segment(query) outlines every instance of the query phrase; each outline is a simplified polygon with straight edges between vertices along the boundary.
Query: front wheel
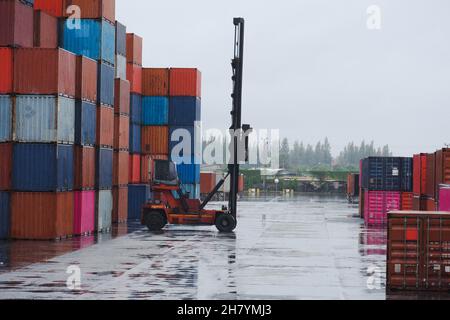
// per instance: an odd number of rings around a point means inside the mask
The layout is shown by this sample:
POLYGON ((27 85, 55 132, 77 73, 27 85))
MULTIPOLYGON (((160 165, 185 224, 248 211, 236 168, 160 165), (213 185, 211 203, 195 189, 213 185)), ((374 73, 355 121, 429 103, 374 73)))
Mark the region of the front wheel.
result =
POLYGON ((144 220, 145 224, 149 230, 150 231, 159 231, 163 229, 167 223, 164 215, 162 212, 154 211, 150 211, 145 214, 144 220))
POLYGON ((222 214, 217 217, 216 222, 216 228, 221 232, 227 233, 231 233, 235 229, 237 225, 236 220, 232 215, 228 214, 222 214))

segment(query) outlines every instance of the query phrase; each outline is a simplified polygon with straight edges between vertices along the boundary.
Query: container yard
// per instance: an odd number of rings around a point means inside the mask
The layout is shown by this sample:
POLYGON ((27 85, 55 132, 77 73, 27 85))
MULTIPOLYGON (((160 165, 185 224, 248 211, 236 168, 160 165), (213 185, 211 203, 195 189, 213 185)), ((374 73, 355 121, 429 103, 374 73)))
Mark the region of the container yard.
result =
MULTIPOLYGON (((327 10, 308 0, 296 4, 282 1, 279 8, 268 6, 276 21, 294 20, 288 35, 268 28, 266 19, 247 3, 233 13, 218 3, 214 15, 210 6, 172 0, 162 3, 125 4, 125 0, 0 0, 0 300, 166 300, 187 301, 169 310, 176 315, 199 315, 208 318, 213 309, 187 309, 192 301, 264 301, 266 315, 279 300, 450 300, 450 146, 443 123, 450 98, 448 87, 450 65, 441 59, 450 48, 428 26, 422 35, 427 51, 399 38, 399 24, 386 21, 386 28, 381 28, 385 11, 400 14, 398 4, 374 5, 341 4, 345 10, 326 0, 327 10), (332 13, 341 10, 346 22, 337 21, 332 13), (291 19, 294 13, 302 12, 300 18, 291 19), (422 112, 435 102, 432 111, 422 112), (359 73, 368 68, 370 75, 359 73), (412 55, 408 61, 399 58, 412 55)), ((435 4, 425 16, 450 33, 450 25, 441 13, 450 8, 447 4, 435 4)), ((265 317, 253 302, 239 315, 265 317)), ((418 21, 424 5, 412 4, 412 16, 418 21)))

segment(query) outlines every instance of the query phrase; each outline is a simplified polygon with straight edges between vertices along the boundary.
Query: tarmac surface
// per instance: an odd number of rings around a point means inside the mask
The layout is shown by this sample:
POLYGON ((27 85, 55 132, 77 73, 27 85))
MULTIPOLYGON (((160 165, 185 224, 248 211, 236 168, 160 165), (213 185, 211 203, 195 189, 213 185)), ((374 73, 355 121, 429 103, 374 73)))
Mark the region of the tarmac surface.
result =
MULTIPOLYGON (((349 205, 343 197, 316 196, 247 198, 239 203, 238 229, 232 234, 219 234, 214 227, 199 227, 169 226, 161 233, 155 234, 136 224, 115 227, 111 234, 77 238, 56 242, 34 242, 26 241, 0 242, 0 299, 178 299, 331 299, 335 300, 356 299, 447 299, 448 296, 386 295, 386 230, 366 228, 361 220, 356 217, 358 207, 349 205)), ((214 203, 210 207, 221 207, 221 203, 214 203)))

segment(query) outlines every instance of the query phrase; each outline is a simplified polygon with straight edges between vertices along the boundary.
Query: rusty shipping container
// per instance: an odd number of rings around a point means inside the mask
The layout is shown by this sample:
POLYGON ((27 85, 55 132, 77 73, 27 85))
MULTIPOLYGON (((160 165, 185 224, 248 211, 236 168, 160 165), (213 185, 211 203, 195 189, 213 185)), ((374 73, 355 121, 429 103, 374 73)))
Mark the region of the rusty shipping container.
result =
POLYGON ((169 68, 142 68, 142 94, 145 96, 169 96, 169 68))
POLYGON ((34 14, 34 47, 45 48, 53 48, 53 49, 58 47, 58 21, 56 17, 50 15, 43 11, 38 10, 34 14))
POLYGON ((8 94, 13 92, 13 52, 14 52, 12 48, 0 48, 0 70, 3 70, 0 74, 0 94, 8 94))
POLYGON ((127 33, 126 36, 127 53, 126 55, 127 59, 127 63, 130 63, 142 66, 143 41, 143 39, 139 36, 135 34, 131 33, 127 33))
POLYGON ((443 184, 450 184, 450 149, 448 148, 437 151, 435 155, 436 163, 436 172, 435 185, 436 183, 435 190, 436 198, 439 199, 439 186, 443 184))
POLYGON ((11 190, 12 182, 12 174, 13 152, 13 143, 1 143, 0 146, 0 191, 7 191, 11 190))
POLYGON ((76 71, 76 97, 77 99, 89 101, 95 103, 97 102, 97 92, 98 70, 98 63, 94 60, 91 59, 84 56, 77 56, 76 71))
POLYGON ((141 135, 142 151, 141 149, 142 154, 150 154, 154 155, 169 154, 168 145, 169 130, 167 126, 146 126, 141 128, 141 135))
POLYGON ((75 146, 74 155, 74 164, 75 168, 74 187, 75 190, 90 190, 94 189, 95 185, 95 161, 96 153, 95 148, 91 147, 75 146))
POLYGON ((450 287, 450 266, 447 259, 450 255, 450 214, 439 213, 437 212, 398 211, 389 213, 387 272, 387 286, 388 290, 419 291, 449 291, 450 287))
POLYGON ((130 83, 130 92, 133 93, 138 94, 142 94, 142 67, 138 65, 129 63, 127 65, 127 79, 130 83))
POLYGON ((127 222, 128 216, 128 188, 129 187, 126 186, 122 187, 114 187, 113 190, 113 205, 112 222, 115 223, 123 223, 127 222))
MULTIPOLYGON (((112 23, 115 23, 115 0, 65 0, 66 7, 73 6, 78 6, 80 9, 80 19, 99 19, 103 18, 107 20, 112 23)), ((68 13, 66 16, 70 16, 68 13)))
POLYGON ((60 49, 55 49, 29 48, 27 49, 16 49, 14 55, 14 92, 20 94, 32 94, 47 95, 60 94, 75 98, 76 62, 76 56, 66 50, 60 49))
POLYGON ((115 115, 114 120, 115 121, 114 126, 114 149, 117 150, 128 151, 129 149, 129 127, 130 129, 129 122, 130 120, 128 116, 122 115, 115 115))
POLYGON ((114 152, 113 163, 113 186, 124 186, 128 185, 129 181, 129 176, 128 172, 129 168, 129 153, 127 152, 114 152))
POLYGON ((113 148, 114 142, 114 109, 108 106, 101 105, 97 107, 97 146, 104 147, 113 148))
POLYGON ((115 79, 115 88, 114 105, 115 113, 118 114, 129 115, 130 113, 130 82, 126 80, 119 79, 115 79))
POLYGON ((129 183, 132 184, 139 184, 141 176, 141 166, 140 162, 142 157, 138 154, 130 154, 129 157, 129 183))
POLYGON ((17 0, 2 0, 0 3, 0 46, 23 47, 33 47, 33 7, 17 0))
POLYGON ((198 69, 178 68, 171 68, 170 71, 170 87, 169 85, 170 96, 183 96, 196 97, 201 98, 201 73, 198 69))
POLYGON ((49 240, 67 237, 73 234, 74 192, 47 193, 31 192, 15 192, 11 194, 11 236, 13 239, 36 240, 49 240))

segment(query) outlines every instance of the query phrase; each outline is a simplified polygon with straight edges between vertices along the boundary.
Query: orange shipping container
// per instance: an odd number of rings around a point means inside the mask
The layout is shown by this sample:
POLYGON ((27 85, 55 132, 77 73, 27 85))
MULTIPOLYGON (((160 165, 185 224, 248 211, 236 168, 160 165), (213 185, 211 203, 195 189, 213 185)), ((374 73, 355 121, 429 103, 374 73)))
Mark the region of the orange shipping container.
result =
POLYGON ((152 180, 154 167, 154 161, 157 160, 168 160, 168 155, 142 155, 141 158, 141 175, 140 182, 143 184, 147 184, 152 180))
POLYGON ((142 154, 149 154, 154 155, 169 154, 168 145, 168 141, 169 131, 167 126, 145 126, 141 128, 142 154))
POLYGON ((114 149, 117 150, 129 150, 129 124, 130 120, 128 116, 122 115, 115 115, 114 134, 114 149))
POLYGON ((114 142, 114 109, 108 106, 101 105, 97 107, 97 146, 113 148, 114 142))
POLYGON ((84 56, 77 56, 76 75, 76 97, 77 99, 90 101, 94 103, 97 101, 97 87, 98 67, 97 62, 84 56))
POLYGON ((170 71, 170 96, 182 96, 201 97, 201 72, 197 69, 176 68, 172 68, 170 71))
POLYGON ((130 109, 130 82, 125 80, 119 79, 115 79, 115 90, 114 94, 115 100, 114 104, 115 112, 116 114, 120 114, 129 115, 130 109))
POLYGON ((112 222, 115 223, 124 223, 127 221, 128 213, 128 187, 124 186, 126 187, 114 187, 113 190, 113 205, 112 222))
POLYGON ((142 67, 143 40, 140 36, 131 33, 127 33, 126 37, 127 51, 127 62, 129 63, 136 64, 142 67))
POLYGON ((141 167, 140 163, 141 159, 139 154, 130 154, 129 159, 129 184, 139 184, 140 182, 140 175, 141 177, 140 169, 141 167))
POLYGON ((74 196, 73 192, 49 193, 17 193, 12 193, 11 200, 11 236, 13 239, 36 240, 49 240, 56 239, 72 235, 73 231, 73 222, 74 196))
POLYGON ((128 173, 129 167, 129 153, 127 152, 114 152, 113 163, 113 185, 116 186, 123 186, 128 185, 129 181, 129 177, 128 173))
POLYGON ((47 95, 62 94, 71 97, 75 97, 76 63, 76 56, 66 50, 60 49, 27 48, 25 49, 15 49, 14 58, 14 92, 18 94, 32 94, 47 95))
POLYGON ((12 158, 13 143, 1 143, 0 146, 0 191, 7 191, 11 190, 12 158))
POLYGON ((142 94, 145 96, 169 96, 169 69, 165 68, 142 68, 142 94))
POLYGON ((34 9, 37 10, 41 10, 48 13, 49 14, 56 17, 62 17, 64 16, 65 8, 65 0, 34 0, 34 9))
MULTIPOLYGON (((72 5, 77 5, 80 9, 80 18, 85 19, 99 19, 104 18, 110 22, 115 24, 115 0, 65 0, 67 8, 72 5)), ((67 13, 66 16, 70 16, 67 13)))
POLYGON ((413 210, 414 204, 414 198, 413 193, 407 192, 402 192, 401 197, 401 210, 408 211, 409 211, 413 210))
POLYGON ((0 76, 0 94, 7 94, 13 92, 13 49, 9 48, 0 48, 0 71, 1 69, 0 76))
POLYGON ((200 193, 203 194, 209 194, 216 186, 216 174, 214 173, 203 173, 203 171, 200 175, 200 193))
POLYGON ((95 167, 96 153, 95 148, 89 147, 75 146, 74 155, 75 159, 74 160, 75 173, 74 182, 74 190, 89 190, 94 189, 95 185, 95 167))
POLYGON ((130 92, 133 93, 142 94, 142 67, 138 65, 129 63, 127 65, 127 79, 130 83, 130 92))

